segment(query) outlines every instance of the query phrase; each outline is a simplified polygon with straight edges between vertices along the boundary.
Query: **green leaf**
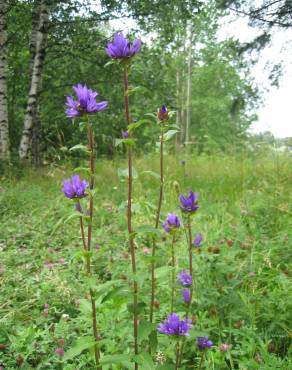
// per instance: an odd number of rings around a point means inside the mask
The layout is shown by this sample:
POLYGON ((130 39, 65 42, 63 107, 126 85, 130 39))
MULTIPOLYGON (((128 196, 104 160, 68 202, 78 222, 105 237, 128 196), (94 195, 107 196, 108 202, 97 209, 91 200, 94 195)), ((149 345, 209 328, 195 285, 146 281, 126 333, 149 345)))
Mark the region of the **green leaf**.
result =
POLYGON ((71 151, 80 150, 88 154, 89 153, 91 152, 88 149, 88 147, 82 144, 78 144, 74 146, 69 149, 69 151, 71 151))
POLYGON ((157 329, 155 328, 156 329, 152 331, 149 336, 149 341, 151 352, 152 353, 156 353, 157 348, 158 344, 157 333, 157 329))
POLYGON ((136 86, 134 87, 129 87, 128 92, 128 96, 129 96, 138 91, 143 90, 143 87, 141 86, 136 86))
MULTIPOLYGON (((137 306, 137 313, 139 314, 143 313, 145 309, 147 306, 148 305, 144 302, 139 302, 137 306)), ((134 307, 133 303, 128 303, 127 306, 128 311, 132 314, 134 313, 134 307)))
POLYGON ((142 174, 148 174, 156 179, 160 180, 160 174, 157 173, 153 171, 148 170, 150 171, 143 171, 142 174))
POLYGON ((133 131, 140 126, 145 123, 151 123, 150 120, 146 119, 141 119, 143 120, 140 120, 129 125, 128 126, 127 128, 129 132, 133 131))
POLYGON ((150 225, 145 224, 140 226, 135 229, 135 232, 139 234, 149 234, 154 236, 154 235, 159 237, 161 236, 161 232, 157 229, 154 227, 150 225))
MULTIPOLYGON (((118 177, 121 178, 128 178, 128 168, 124 169, 118 168, 118 177)), ((138 174, 134 167, 132 167, 132 175, 133 179, 137 179, 138 178, 138 174)))
POLYGON ((115 139, 115 145, 116 147, 122 144, 128 145, 129 146, 133 146, 135 144, 135 140, 132 138, 126 138, 124 139, 115 139))
POLYGON ((94 337, 88 336, 84 337, 82 337, 77 340, 74 345, 69 351, 65 353, 63 360, 66 361, 70 360, 75 357, 79 355, 83 350, 91 348, 95 345, 95 342, 93 338, 94 337))
POLYGON ((133 357, 134 361, 141 365, 142 369, 145 370, 152 370, 156 367, 155 366, 153 362, 152 358, 150 354, 146 352, 142 352, 137 355, 133 357))
POLYGON ((164 364, 162 365, 158 365, 156 368, 156 370, 175 370, 175 366, 173 365, 168 364, 164 364))
POLYGON ((78 167, 74 168, 73 172, 76 173, 80 172, 84 172, 89 175, 90 173, 90 169, 87 167, 78 167))
POLYGON ((156 325, 147 321, 144 320, 139 323, 138 334, 138 340, 140 344, 143 340, 149 339, 148 338, 149 336, 152 331, 156 329, 156 325))
POLYGON ((103 365, 110 364, 114 364, 127 366, 131 365, 132 356, 129 354, 116 354, 112 355, 108 355, 104 356, 100 359, 100 363, 103 365))
POLYGON ((167 141, 171 139, 177 132, 180 132, 177 130, 168 130, 164 135, 164 141, 167 141))

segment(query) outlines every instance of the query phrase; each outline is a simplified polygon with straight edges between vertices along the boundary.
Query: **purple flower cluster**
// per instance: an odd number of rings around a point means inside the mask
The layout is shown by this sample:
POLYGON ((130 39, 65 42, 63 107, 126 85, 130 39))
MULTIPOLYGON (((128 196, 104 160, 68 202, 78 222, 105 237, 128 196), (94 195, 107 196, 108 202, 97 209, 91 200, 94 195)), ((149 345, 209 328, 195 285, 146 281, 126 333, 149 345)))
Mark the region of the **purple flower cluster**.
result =
POLYGON ((171 313, 164 322, 159 324, 158 331, 163 334, 174 336, 189 336, 189 331, 192 327, 190 319, 180 320, 179 316, 175 313, 171 313))
POLYGON ((139 39, 135 39, 132 45, 130 43, 128 39, 124 37, 122 33, 120 32, 119 32, 115 34, 113 42, 108 44, 105 50, 109 57, 113 58, 114 59, 120 59, 129 58, 140 52, 141 48, 141 40, 139 39))
POLYGON ((176 231, 180 226, 180 221, 178 217, 178 216, 173 213, 169 213, 165 221, 162 226, 166 232, 176 231))
POLYGON ((200 247, 201 244, 203 240, 203 237, 201 233, 198 233, 193 241, 193 245, 196 247, 200 247))
POLYGON ((73 175, 71 179, 63 180, 63 188, 62 190, 65 196, 70 199, 79 199, 84 197, 87 195, 85 191, 88 186, 88 184, 86 180, 81 181, 79 175, 73 175))
POLYGON ((208 336, 204 336, 202 337, 197 337, 197 345, 199 350, 204 350, 212 347, 213 346, 213 342, 210 340, 209 340, 208 336))
POLYGON ((123 131, 122 133, 122 137, 125 139, 129 138, 129 132, 127 131, 123 131))
POLYGON ((107 108, 108 102, 106 101, 102 101, 98 103, 96 101, 96 97, 98 93, 90 89, 85 85, 84 86, 79 83, 77 86, 72 86, 75 92, 77 97, 77 101, 72 98, 72 96, 68 96, 66 104, 67 108, 65 112, 68 118, 74 118, 82 115, 83 114, 90 114, 100 112, 107 108))
POLYGON ((185 272, 185 271, 181 271, 183 272, 179 273, 178 278, 182 285, 185 286, 191 286, 192 284, 192 276, 185 272))
POLYGON ((199 194, 192 191, 191 190, 188 197, 184 197, 183 195, 180 195, 179 200, 180 198, 180 206, 183 212, 189 213, 193 213, 194 212, 199 208, 198 201, 197 199, 199 194))
POLYGON ((181 291, 182 293, 183 298, 185 303, 189 304, 191 300, 191 296, 190 289, 186 289, 188 288, 184 289, 181 291))

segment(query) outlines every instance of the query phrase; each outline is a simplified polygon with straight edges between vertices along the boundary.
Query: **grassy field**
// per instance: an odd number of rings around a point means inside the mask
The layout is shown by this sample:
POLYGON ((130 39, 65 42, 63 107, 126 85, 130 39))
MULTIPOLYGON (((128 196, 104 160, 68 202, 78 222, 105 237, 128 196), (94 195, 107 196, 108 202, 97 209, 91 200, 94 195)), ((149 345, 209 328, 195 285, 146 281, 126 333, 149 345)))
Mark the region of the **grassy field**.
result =
MULTIPOLYGON (((5 369, 94 369, 93 354, 87 350, 91 332, 90 321, 90 309, 86 288, 86 284, 93 284, 97 292, 98 321, 102 338, 103 369, 133 369, 130 359, 132 336, 130 305, 131 299, 131 277, 126 224, 126 184, 122 169, 127 166, 123 160, 110 161, 102 160, 97 165, 93 243, 93 281, 88 282, 83 272, 82 246, 77 218, 70 218, 72 203, 61 193, 61 179, 71 176, 72 168, 53 165, 38 171, 29 170, 19 179, 3 177, 0 186, 0 272, 1 291, 0 312, 0 368, 5 369), (57 351, 64 348, 65 354, 57 351)), ((165 196, 163 201, 161 223, 169 212, 179 212, 178 199, 173 182, 178 181, 182 193, 186 193, 191 189, 200 193, 200 208, 193 219, 193 233, 200 232, 204 235, 204 242, 200 250, 194 251, 194 269, 195 273, 194 302, 192 309, 193 329, 185 347, 182 369, 188 370, 198 368, 199 356, 195 343, 196 336, 206 334, 213 341, 214 347, 207 352, 204 368, 218 370, 233 369, 292 370, 291 342, 292 302, 291 266, 292 256, 292 159, 287 157, 269 158, 187 157, 185 166, 180 165, 180 157, 166 156, 165 196), (232 346, 226 353, 219 349, 222 342, 232 346)), ((139 341, 143 349, 147 348, 150 339, 153 356, 146 369, 172 370, 174 359, 173 344, 168 337, 157 333, 156 328, 169 312, 170 282, 170 237, 160 228, 162 236, 158 245, 157 268, 157 300, 154 326, 150 327, 148 322, 150 293, 149 280, 150 257, 143 248, 152 246, 146 233, 138 233, 136 239, 138 262, 138 279, 140 294, 140 326, 139 341)), ((154 225, 155 211, 158 195, 158 161, 156 157, 146 156, 135 161, 137 176, 134 183, 134 228, 138 230, 141 225, 154 225)), ((187 249, 184 233, 180 232, 176 246, 178 272, 187 267, 187 249)), ((182 314, 185 309, 181 301, 180 288, 176 287, 175 311, 182 314)))

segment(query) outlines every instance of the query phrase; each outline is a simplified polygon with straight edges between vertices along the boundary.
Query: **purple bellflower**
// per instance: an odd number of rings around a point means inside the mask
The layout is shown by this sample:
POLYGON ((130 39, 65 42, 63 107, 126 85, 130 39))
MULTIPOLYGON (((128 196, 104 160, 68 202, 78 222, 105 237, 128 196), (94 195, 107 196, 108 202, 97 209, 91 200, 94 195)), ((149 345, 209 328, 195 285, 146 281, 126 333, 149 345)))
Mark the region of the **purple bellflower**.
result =
POLYGON ((190 289, 186 289, 188 288, 184 289, 181 291, 182 293, 183 298, 185 303, 188 304, 189 304, 191 300, 190 289))
POLYGON ((81 181, 79 175, 73 175, 71 179, 63 180, 63 188, 62 190, 65 196, 70 199, 79 199, 84 197, 88 195, 84 192, 88 186, 88 184, 86 180, 81 181))
POLYGON ((192 276, 185 272, 185 271, 181 271, 183 272, 179 273, 178 278, 182 285, 185 286, 191 286, 192 284, 192 276))
POLYGON ((192 213, 196 211, 199 208, 198 201, 197 199, 199 194, 192 191, 191 190, 188 197, 185 197, 182 195, 179 196, 180 202, 180 206, 183 212, 188 213, 192 213))
POLYGON ((129 132, 127 131, 123 131, 122 133, 122 137, 125 139, 129 138, 129 132))
POLYGON ((193 245, 196 247, 200 247, 203 240, 203 237, 201 233, 198 233, 195 237, 195 239, 193 241, 193 245))
POLYGON ((162 226, 166 232, 176 231, 180 226, 180 221, 178 217, 178 216, 173 213, 169 213, 165 221, 162 226))
POLYGON ((74 118, 80 116, 84 114, 91 114, 103 111, 107 108, 108 102, 106 101, 102 101, 98 103, 96 101, 96 97, 98 93, 90 89, 85 85, 84 86, 79 83, 78 82, 77 86, 73 86, 77 99, 78 100, 74 100, 72 96, 68 96, 66 104, 67 108, 65 112, 68 118, 74 118))
POLYGON ((213 342, 210 340, 209 340, 208 336, 205 336, 201 337, 197 337, 197 341, 198 349, 202 351, 206 349, 211 348, 213 346, 213 342))
POLYGON ((163 106, 159 109, 158 113, 158 117, 160 121, 164 121, 168 120, 169 117, 168 112, 166 105, 161 105, 163 106))
POLYGON ((171 313, 164 322, 159 324, 158 331, 163 334, 174 336, 189 336, 189 331, 192 327, 190 319, 180 320, 179 316, 175 313, 171 313))
POLYGON ((107 46, 105 50, 109 57, 113 58, 114 59, 122 59, 129 58, 140 52, 141 48, 141 40, 139 39, 135 39, 132 45, 130 43, 128 39, 124 37, 122 32, 117 32, 114 37, 114 38, 113 42, 107 44, 107 46))

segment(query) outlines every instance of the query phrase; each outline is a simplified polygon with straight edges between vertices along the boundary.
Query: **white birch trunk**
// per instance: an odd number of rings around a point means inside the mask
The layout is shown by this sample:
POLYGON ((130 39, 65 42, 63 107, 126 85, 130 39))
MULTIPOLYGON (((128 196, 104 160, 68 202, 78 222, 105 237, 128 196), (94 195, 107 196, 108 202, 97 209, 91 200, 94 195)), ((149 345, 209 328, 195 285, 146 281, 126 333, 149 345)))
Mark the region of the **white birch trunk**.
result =
POLYGON ((192 24, 190 24, 189 29, 188 50, 188 57, 187 78, 187 84, 186 88, 187 92, 186 101, 186 130, 185 143, 186 145, 190 143, 191 135, 190 137, 191 116, 191 92, 192 72, 192 54, 193 32, 193 28, 192 24))
POLYGON ((24 119, 24 125, 23 129, 22 136, 19 148, 19 156, 21 160, 27 158, 31 145, 32 131, 34 118, 37 114, 38 106, 38 97, 41 84, 42 76, 42 71, 44 62, 47 40, 48 31, 47 27, 48 23, 48 11, 46 1, 42 0, 40 7, 39 25, 38 30, 35 36, 35 52, 34 59, 32 65, 31 80, 26 111, 24 119))
POLYGON ((8 117, 7 94, 7 84, 6 80, 7 64, 7 37, 6 24, 7 0, 0 0, 0 159, 5 160, 9 160, 9 134, 8 117))

